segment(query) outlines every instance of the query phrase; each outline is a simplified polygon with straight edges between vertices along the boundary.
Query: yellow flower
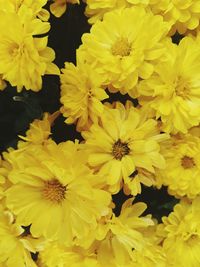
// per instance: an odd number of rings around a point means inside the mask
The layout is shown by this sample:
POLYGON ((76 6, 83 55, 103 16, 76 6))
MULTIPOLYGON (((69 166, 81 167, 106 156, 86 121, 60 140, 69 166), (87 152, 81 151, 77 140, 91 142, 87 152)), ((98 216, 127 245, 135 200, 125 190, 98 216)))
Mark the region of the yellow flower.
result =
POLYGON ((87 33, 82 36, 83 45, 79 49, 85 51, 86 55, 85 60, 90 64, 95 64, 95 67, 105 80, 105 83, 111 91, 116 91, 120 90, 123 94, 128 93, 132 90, 132 95, 135 94, 134 88, 137 83, 139 78, 145 79, 149 78, 153 71, 155 62, 161 57, 165 49, 164 44, 168 30, 168 23, 163 22, 162 16, 153 16, 151 12, 146 12, 144 8, 137 7, 129 8, 115 10, 106 14, 105 14, 103 22, 99 21, 92 26, 90 33, 87 33))
POLYGON ((61 17, 65 12, 67 8, 67 4, 69 3, 74 4, 78 4, 81 2, 78 0, 53 0, 54 4, 53 2, 50 6, 50 10, 53 15, 57 17, 61 17))
POLYGON ((166 253, 167 258, 172 267, 176 267, 177 266, 182 267, 195 266, 193 267, 199 266, 200 244, 200 199, 198 196, 191 204, 188 200, 183 200, 178 204, 174 207, 174 211, 170 213, 168 217, 163 217, 163 223, 158 227, 158 231, 159 235, 163 236, 163 247, 166 253))
POLYGON ((46 5, 47 1, 48 0, 11 0, 3 1, 5 0, 0 0, 0 10, 2 11, 11 12, 15 13, 20 14, 22 9, 25 7, 27 7, 32 13, 33 17, 36 16, 45 21, 47 21, 49 18, 49 12, 45 9, 42 7, 46 5))
POLYGON ((117 0, 119 1, 113 0, 85 0, 86 4, 87 4, 85 13, 89 18, 88 22, 92 24, 97 22, 97 20, 101 20, 103 18, 104 14, 118 8, 130 7, 134 5, 141 6, 146 6, 149 4, 149 0, 117 0))
POLYGON ((185 37, 178 46, 171 44, 168 48, 168 60, 164 62, 160 62, 155 68, 154 74, 147 80, 140 83, 138 87, 138 91, 145 96, 140 98, 140 104, 147 104, 156 111, 156 117, 161 119, 163 123, 163 131, 175 133, 179 132, 187 133, 188 129, 199 124, 200 120, 200 89, 199 80, 200 64, 199 59, 200 55, 199 46, 199 42, 189 37, 185 37))
POLYGON ((52 114, 46 113, 44 113, 43 118, 42 120, 36 119, 31 123, 29 128, 26 133, 26 135, 25 137, 20 135, 18 136, 23 140, 27 142, 20 142, 18 143, 18 147, 21 147, 30 143, 33 144, 42 144, 45 140, 49 140, 48 139, 51 134, 51 126, 56 118, 60 115, 59 111, 56 112, 52 114))
POLYGON ((154 225, 152 219, 148 216, 141 216, 146 208, 146 204, 141 202, 136 203, 132 205, 133 199, 129 199, 123 204, 120 216, 117 217, 113 214, 112 218, 107 222, 109 229, 107 234, 104 239, 99 242, 99 246, 96 248, 97 258, 102 266, 109 266, 114 263, 118 266, 126 266, 131 263, 134 259, 133 253, 133 249, 141 252, 147 240, 145 238, 143 234, 144 229, 146 229, 150 226, 154 225))
POLYGON ((66 68, 62 69, 63 74, 61 74, 61 102, 63 105, 61 111, 67 118, 65 122, 70 124, 71 123, 77 122, 77 130, 87 129, 89 125, 93 122, 97 120, 98 116, 103 112, 104 107, 101 101, 108 97, 104 89, 102 88, 103 80, 100 74, 99 75, 91 65, 85 64, 79 60, 77 67, 70 63, 65 63, 65 67, 66 68))
POLYGON ((0 209, 0 241, 1 239, 0 246, 0 264, 2 264, 2 267, 17 267, 15 266, 25 267, 29 266, 30 267, 36 267, 36 265, 31 258, 31 256, 30 252, 31 252, 35 253, 36 251, 31 242, 31 238, 27 238, 23 236, 24 232, 24 229, 18 224, 14 222, 14 218, 12 214, 10 212, 2 210, 1 206, 0 209))
POLYGON ((43 22, 36 18, 32 19, 32 13, 28 9, 24 9, 20 14, 0 12, 1 19, 0 22, 0 74, 4 80, 9 81, 12 86, 17 86, 17 91, 20 92, 24 86, 27 90, 40 91, 42 84, 42 76, 46 74, 60 74, 57 66, 52 63, 55 57, 55 52, 47 46, 48 37, 40 38, 33 37, 33 35, 40 35, 47 32, 49 29, 49 23, 43 22))
POLYGON ((125 178, 132 174, 137 167, 142 168, 150 172, 154 173, 154 167, 161 168, 165 168, 165 162, 159 151, 160 148, 159 143, 166 135, 160 134, 155 120, 151 119, 146 119, 140 111, 133 107, 127 102, 126 107, 118 103, 115 109, 106 108, 100 119, 99 124, 95 123, 90 127, 89 131, 81 132, 86 141, 85 145, 89 152, 89 164, 96 169, 100 169, 100 172, 105 174, 107 177, 106 183, 113 186, 117 186, 118 190, 121 182, 121 178, 125 178))
POLYGON ((171 34, 175 33, 175 31, 177 31, 181 34, 185 33, 187 29, 192 30, 196 29, 199 25, 200 19, 200 4, 199 0, 185 0, 184 2, 180 0, 150 0, 150 6, 153 12, 153 13, 162 15, 164 18, 164 20, 168 21, 172 24, 171 34))
POLYGON ((188 135, 175 136, 170 139, 167 143, 163 142, 161 146, 161 152, 165 159, 166 163, 166 169, 157 172, 157 175, 161 177, 163 184, 168 186, 168 190, 170 194, 180 197, 186 196, 190 198, 193 198, 200 194, 200 183, 199 179, 200 175, 200 141, 199 137, 194 136, 187 134, 188 135))
POLYGON ((47 239, 56 240, 69 246, 77 240, 85 239, 90 231, 94 231, 97 225, 97 220, 106 215, 109 211, 109 206, 111 199, 110 194, 96 187, 95 181, 99 179, 98 175, 94 175, 90 169, 86 166, 87 158, 87 154, 79 150, 79 145, 70 141, 56 145, 53 141, 49 140, 44 146, 38 145, 29 146, 23 153, 17 151, 12 151, 13 156, 7 159, 13 167, 8 176, 13 184, 6 192, 6 199, 7 205, 17 217, 17 222, 25 226, 31 225, 30 231, 34 237, 38 237, 42 235, 47 239))

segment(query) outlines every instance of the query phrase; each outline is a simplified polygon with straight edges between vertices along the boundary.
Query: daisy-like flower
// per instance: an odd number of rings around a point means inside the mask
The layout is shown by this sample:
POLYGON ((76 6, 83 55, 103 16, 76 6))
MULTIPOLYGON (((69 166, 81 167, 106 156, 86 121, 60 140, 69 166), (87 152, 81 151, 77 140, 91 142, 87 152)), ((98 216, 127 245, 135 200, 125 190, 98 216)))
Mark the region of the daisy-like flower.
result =
POLYGON ((78 150, 79 145, 69 141, 58 145, 49 140, 48 144, 43 146, 39 145, 32 145, 22 152, 17 150, 12 152, 12 157, 7 156, 7 161, 11 163, 12 169, 8 176, 13 184, 5 193, 7 205, 17 217, 17 222, 25 226, 31 225, 30 230, 31 234, 35 237, 43 236, 48 239, 57 240, 61 243, 71 246, 76 239, 78 240, 86 238, 90 231, 94 231, 97 224, 97 220, 109 213, 109 206, 111 199, 110 194, 98 188, 95 181, 99 179, 98 175, 94 175, 90 169, 86 166, 87 158, 87 153, 78 150))
POLYGON ((200 91, 199 78, 200 64, 199 60, 200 54, 198 41, 189 37, 184 37, 178 46, 172 44, 168 46, 168 60, 157 65, 154 73, 149 79, 140 83, 137 90, 145 97, 140 97, 140 104, 147 104, 156 111, 156 117, 161 119, 163 124, 162 126, 164 131, 174 133, 180 132, 187 133, 188 129, 199 124, 200 120, 200 91))
POLYGON ((24 8, 20 15, 14 13, 0 12, 1 17, 0 24, 0 74, 4 80, 9 81, 12 86, 16 86, 19 93, 24 86, 27 90, 40 91, 42 84, 42 76, 46 74, 59 74, 59 69, 52 62, 56 56, 53 50, 47 46, 48 37, 40 38, 32 37, 35 35, 40 35, 46 33, 49 29, 49 23, 40 20, 36 18, 32 18, 32 13, 27 11, 29 9, 24 8))
POLYGON ((112 218, 109 220, 107 222, 108 231, 105 237, 99 242, 99 246, 96 248, 96 252, 98 261, 103 266, 111 266, 108 264, 116 264, 116 266, 126 266, 132 262, 134 258, 133 255, 133 250, 142 251, 143 248, 146 242, 148 242, 145 238, 143 234, 144 230, 149 227, 154 225, 154 223, 150 216, 142 216, 142 214, 146 208, 146 204, 141 202, 136 203, 132 204, 133 199, 129 199, 123 204, 120 216, 118 218, 113 214, 112 218))
POLYGON ((160 148, 159 143, 163 138, 167 138, 165 134, 160 134, 156 121, 152 119, 146 119, 141 112, 132 106, 128 101, 125 108, 122 104, 117 104, 116 109, 106 108, 100 119, 100 123, 95 123, 90 127, 89 131, 81 132, 86 141, 85 145, 89 152, 89 164, 96 169, 99 169, 101 173, 107 174, 107 179, 106 183, 110 185, 120 185, 122 177, 128 177, 135 171, 137 167, 142 168, 150 172, 154 173, 154 167, 161 168, 161 169, 165 167, 165 162, 163 156, 159 153, 160 148))
POLYGON ((172 266, 189 267, 187 266, 195 267, 199 265, 200 261, 200 206, 200 197, 194 199, 192 203, 184 199, 178 204, 174 207, 174 211, 170 213, 168 217, 162 217, 163 224, 159 225, 158 230, 159 235, 163 236, 163 247, 166 254, 167 259, 170 265, 168 266, 172 266))
POLYGON ((196 29, 199 26, 200 22, 200 4, 199 0, 185 0, 184 2, 179 0, 150 0, 150 6, 153 13, 162 15, 164 18, 164 20, 169 21, 172 26, 171 33, 172 34, 176 32, 174 31, 177 31, 181 34, 185 33, 187 29, 192 30, 196 29))
POLYGON ((86 60, 90 64, 95 63, 97 71, 104 77, 105 83, 111 91, 115 91, 119 90, 124 94, 133 90, 138 81, 139 78, 148 79, 153 72, 154 68, 154 64, 162 55, 164 51, 164 43, 168 29, 168 23, 164 22, 161 16, 155 16, 151 13, 140 7, 134 7, 132 8, 118 9, 105 14, 103 21, 99 21, 92 26, 90 33, 87 33, 82 36, 83 45, 79 48, 86 51, 86 60))
POLYGON ((53 15, 57 17, 60 17, 66 12, 67 6, 69 3, 72 4, 78 4, 81 2, 78 0, 53 0, 53 2, 50 6, 50 10, 53 15))
POLYGON ((60 112, 58 111, 52 114, 46 113, 44 113, 43 118, 44 119, 38 120, 40 119, 36 119, 30 124, 29 128, 26 133, 26 136, 23 136, 19 135, 20 138, 26 142, 20 142, 18 143, 18 147, 26 146, 28 144, 41 144, 47 140, 51 134, 51 127, 54 121, 60 114, 60 112))
POLYGON ((97 120, 98 116, 103 112, 104 106, 101 101, 109 97, 102 86, 104 81, 100 74, 97 73, 93 67, 78 60, 77 66, 75 66, 71 63, 65 63, 65 67, 62 71, 61 78, 61 98, 60 100, 63 105, 61 111, 66 118, 67 116, 66 123, 77 123, 76 128, 80 131, 88 128, 91 123, 97 120))
POLYGON ((161 152, 165 159, 166 163, 166 167, 163 171, 158 171, 157 175, 160 177, 164 185, 168 186, 168 190, 170 194, 180 197, 186 196, 192 198, 200 194, 200 183, 199 179, 200 175, 200 141, 199 137, 194 136, 187 134, 188 135, 175 136, 171 138, 168 142, 163 142, 161 146, 161 152))
POLYGON ((5 267, 17 267, 15 266, 25 267, 29 266, 32 267, 36 267, 36 265, 32 259, 31 256, 30 252, 36 253, 34 252, 36 252, 34 247, 31 241, 31 238, 24 236, 24 229, 18 224, 14 222, 14 218, 12 214, 10 212, 6 211, 4 211, 1 206, 0 209, 0 241, 1 239, 0 246, 0 266, 5 267))

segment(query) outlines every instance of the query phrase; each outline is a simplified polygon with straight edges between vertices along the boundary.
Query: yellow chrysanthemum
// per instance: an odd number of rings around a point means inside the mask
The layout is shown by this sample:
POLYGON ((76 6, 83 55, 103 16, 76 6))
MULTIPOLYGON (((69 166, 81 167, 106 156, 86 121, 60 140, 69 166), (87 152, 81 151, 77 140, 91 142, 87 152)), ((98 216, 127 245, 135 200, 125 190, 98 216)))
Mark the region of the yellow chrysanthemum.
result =
POLYGON ((53 15, 57 17, 61 17, 65 12, 67 8, 67 4, 71 3, 72 4, 78 4, 81 2, 78 0, 53 0, 54 4, 53 2, 50 6, 50 10, 53 15))
POLYGON ((119 187, 122 177, 127 177, 133 173, 137 167, 142 168, 150 172, 154 172, 154 167, 161 168, 165 168, 165 162, 159 151, 159 143, 163 138, 167 138, 165 134, 159 134, 159 132, 156 121, 152 119, 146 119, 140 111, 133 107, 128 101, 126 107, 118 103, 115 109, 106 108, 100 119, 100 122, 92 125, 88 131, 82 132, 82 134, 86 141, 85 145, 89 152, 89 164, 96 169, 99 169, 101 173, 105 173, 107 176, 107 184, 119 187))
POLYGON ((20 135, 18 136, 23 140, 27 142, 20 142, 18 143, 18 147, 26 146, 28 144, 41 144, 47 140, 51 134, 51 126, 55 119, 59 116, 60 112, 58 111, 52 114, 46 113, 44 113, 43 118, 42 120, 36 119, 30 124, 29 128, 26 133, 26 135, 25 137, 20 135))
POLYGON ((97 188, 95 181, 99 179, 98 175, 94 175, 90 169, 86 166, 87 158, 87 154, 78 150, 79 145, 69 141, 56 145, 53 141, 49 140, 45 146, 37 145, 30 146, 22 152, 17 150, 12 152, 6 158, 13 167, 8 176, 13 184, 6 192, 6 199, 7 205, 17 217, 17 222, 25 226, 31 225, 30 231, 34 237, 38 237, 42 235, 46 238, 70 245, 77 240, 85 239, 90 231, 94 231, 97 224, 97 220, 106 215, 109 211, 109 206, 111 198, 109 193, 97 188))
POLYGON ((200 141, 199 137, 193 136, 188 134, 183 136, 176 136, 172 137, 169 141, 165 143, 163 142, 161 146, 161 152, 164 157, 166 161, 166 168, 163 170, 158 172, 158 174, 161 178, 163 184, 168 186, 169 193, 176 196, 181 197, 186 196, 192 198, 200 194, 200 183, 199 179, 200 175, 200 141))
POLYGON ((67 116, 66 123, 72 123, 77 122, 77 130, 87 129, 92 122, 96 121, 98 117, 103 111, 104 107, 101 101, 109 97, 102 86, 103 82, 101 75, 97 73, 93 67, 80 61, 76 67, 71 63, 65 63, 65 67, 66 68, 62 69, 63 74, 61 74, 61 102, 63 105, 61 111, 66 118, 67 116))
POLYGON ((28 9, 24 8, 20 14, 0 12, 1 19, 0 22, 1 33, 0 31, 0 74, 2 78, 10 82, 11 86, 17 86, 17 91, 20 92, 24 86, 28 91, 29 89, 36 91, 40 90, 42 85, 42 76, 46 74, 59 74, 59 70, 52 62, 56 56, 53 50, 47 46, 48 37, 40 38, 33 38, 33 35, 40 35, 47 32, 49 29, 49 23, 40 21, 39 19, 33 19, 32 14, 28 9))
POLYGON ((2 267, 17 267, 15 266, 25 267, 29 266, 30 267, 36 267, 36 265, 32 259, 31 260, 31 256, 30 252, 36 253, 34 252, 36 252, 30 238, 23 236, 24 232, 24 229, 18 224, 14 222, 14 218, 12 214, 10 212, 2 210, 1 206, 0 208, 0 263, 2 267))
POLYGON ((168 30, 168 23, 163 22, 162 16, 153 16, 152 13, 145 11, 145 9, 138 7, 115 10, 104 15, 104 21, 99 21, 92 26, 90 33, 87 33, 82 36, 83 45, 79 48, 86 52, 86 61, 90 64, 94 64, 98 72, 104 77, 105 83, 111 91, 115 91, 119 90, 124 94, 133 90, 138 81, 139 78, 146 79, 150 77, 154 69, 154 64, 162 55, 165 49, 164 44, 168 30))
POLYGON ((163 236, 163 247, 166 253, 167 259, 171 266, 176 267, 176 266, 183 267, 189 267, 187 266, 195 267, 199 266, 200 262, 200 207, 200 199, 198 196, 192 203, 186 200, 182 200, 180 204, 178 204, 174 207, 174 211, 167 217, 163 217, 163 223, 158 228, 158 233, 163 236))
POLYGON ((133 199, 129 199, 123 204, 120 216, 117 217, 113 214, 112 218, 107 222, 108 227, 108 231, 104 239, 99 242, 99 245, 96 249, 97 258, 99 263, 103 266, 112 266, 113 262, 117 266, 126 266, 132 262, 134 258, 133 253, 133 249, 141 252, 144 246, 147 241, 143 234, 144 230, 150 226, 155 225, 150 216, 142 216, 142 214, 146 208, 146 204, 141 202, 132 205, 133 199))
POLYGON ((149 0, 117 0, 119 1, 113 0, 85 0, 86 4, 87 4, 85 13, 86 13, 87 16, 90 17, 88 21, 92 24, 96 22, 97 20, 101 20, 103 18, 104 14, 113 10, 119 8, 129 7, 137 5, 138 6, 146 6, 149 4, 149 0))
POLYGON ((150 0, 150 5, 153 12, 153 13, 162 15, 165 18, 163 19, 170 22, 172 26, 171 33, 172 35, 176 30, 181 34, 185 33, 187 29, 192 30, 196 29, 199 25, 200 21, 200 4, 199 0, 185 0, 184 2, 180 0, 150 0))
POLYGON ((33 17, 36 16, 45 21, 47 21, 49 18, 49 13, 46 9, 42 8, 46 5, 47 1, 48 0, 10 0, 4 1, 6 0, 0 0, 0 10, 2 11, 11 12, 19 14, 21 13, 21 9, 23 9, 25 5, 32 13, 33 17))
POLYGON ((168 46, 168 60, 164 62, 160 62, 155 68, 154 74, 147 80, 141 82, 138 89, 141 94, 148 97, 140 97, 140 103, 143 104, 147 103, 152 108, 156 111, 157 118, 160 117, 163 123, 163 130, 167 132, 177 133, 178 131, 185 133, 193 126, 198 125, 200 121, 200 92, 199 77, 200 67, 199 56, 200 58, 199 42, 188 37, 186 37, 180 42, 179 46, 173 45, 168 46))

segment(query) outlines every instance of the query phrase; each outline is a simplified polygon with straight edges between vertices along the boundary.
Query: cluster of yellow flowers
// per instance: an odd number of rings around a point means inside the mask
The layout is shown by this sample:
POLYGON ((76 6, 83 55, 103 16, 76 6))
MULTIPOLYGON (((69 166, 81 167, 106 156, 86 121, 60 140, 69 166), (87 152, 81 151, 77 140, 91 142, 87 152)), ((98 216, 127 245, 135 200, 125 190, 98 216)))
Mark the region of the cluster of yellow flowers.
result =
MULTIPOLYGON (((0 163, 0 267, 178 267, 200 267, 200 101, 200 0, 142 0, 85 0, 86 14, 91 24, 90 33, 83 34, 81 46, 77 50, 76 64, 66 62, 61 72, 53 62, 55 55, 53 49, 48 47, 49 13, 44 7, 48 0, 0 0, 0 65, 1 89, 5 88, 7 80, 19 92, 23 89, 37 91, 42 88, 42 76, 46 74, 60 75, 61 105, 60 111, 51 114, 45 113, 43 119, 33 121, 25 136, 20 136, 17 149, 9 148, 2 156, 0 163), (160 188, 167 185, 168 193, 179 200, 170 214, 159 222, 145 211, 147 207, 146 203, 136 201, 136 196, 142 193, 143 186, 160 188), (66 124, 75 124, 77 130, 82 135, 83 140, 66 141, 58 144, 51 138, 51 129, 55 120, 60 115, 64 115, 66 124), (112 197, 121 190, 129 197, 123 204, 119 216, 114 213, 115 205, 112 197), (127 94, 132 101, 107 103, 109 96, 116 93, 127 94), (175 32, 184 35, 178 45, 172 42, 172 37, 175 32)), ((79 1, 55 0, 50 3, 50 11, 59 18, 65 11, 68 3, 79 3, 79 1)))

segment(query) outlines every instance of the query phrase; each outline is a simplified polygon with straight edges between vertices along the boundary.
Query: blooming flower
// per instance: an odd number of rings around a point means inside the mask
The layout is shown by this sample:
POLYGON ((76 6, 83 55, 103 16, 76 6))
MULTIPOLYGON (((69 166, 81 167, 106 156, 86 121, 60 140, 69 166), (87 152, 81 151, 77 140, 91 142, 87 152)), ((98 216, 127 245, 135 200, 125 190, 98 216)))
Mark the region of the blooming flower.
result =
POLYGON ((158 171, 157 175, 160 176, 163 183, 168 186, 169 193, 181 197, 186 196, 192 199, 200 193, 200 185, 199 181, 200 171, 200 163, 199 159, 200 151, 200 141, 198 137, 188 134, 186 135, 178 135, 173 137, 167 142, 163 142, 161 146, 161 152, 164 157, 166 161, 166 167, 163 171, 158 171))
POLYGON ((153 72, 155 61, 159 59, 164 51, 164 47, 163 43, 166 39, 166 35, 169 28, 167 23, 163 22, 162 16, 153 16, 151 12, 146 12, 143 8, 137 7, 130 8, 115 10, 106 14, 102 22, 99 21, 92 26, 90 33, 87 33, 82 36, 83 45, 79 49, 86 51, 86 60, 90 64, 95 63, 97 71, 104 77, 105 83, 111 91, 117 91, 119 90, 124 94, 133 90, 132 95, 136 94, 134 90, 139 78, 146 79, 150 77, 153 72))
POLYGON ((200 201, 199 197, 194 199, 192 203, 184 199, 178 204, 174 207, 174 211, 170 213, 168 217, 163 217, 163 224, 160 225, 158 229, 158 233, 163 236, 163 247, 166 253, 168 261, 171 266, 178 266, 182 267, 191 266, 198 266, 199 262, 200 244, 200 228, 199 221, 200 223, 199 213, 200 201))
POLYGON ((140 99, 140 103, 143 104, 147 103, 152 108, 156 111, 156 117, 161 118, 163 125, 163 130, 167 132, 176 133, 178 132, 187 133, 188 129, 199 124, 200 120, 200 95, 199 78, 200 64, 198 59, 200 55, 199 48, 199 42, 196 40, 189 37, 185 37, 178 46, 172 44, 168 46, 168 60, 158 63, 152 76, 147 80, 140 83, 138 87, 139 93, 143 95, 140 99))
POLYGON ((154 172, 154 167, 164 168, 165 164, 164 159, 159 152, 159 142, 166 136, 159 133, 156 120, 150 119, 145 119, 140 111, 133 107, 127 102, 126 108, 118 103, 116 109, 106 108, 100 119, 100 123, 94 123, 88 131, 81 132, 86 142, 85 145, 89 152, 89 164, 96 169, 99 169, 101 173, 105 173, 107 176, 107 184, 115 186, 119 186, 123 177, 125 178, 132 174, 138 166, 150 172, 154 172))
POLYGON ((31 224, 30 231, 34 237, 44 236, 44 237, 52 240, 56 240, 69 246, 76 240, 87 238, 87 234, 95 229, 98 220, 109 212, 110 194, 98 188, 94 182, 98 179, 86 165, 86 154, 78 151, 78 145, 70 141, 57 145, 51 140, 45 146, 33 145, 28 147, 23 152, 13 151, 14 157, 7 157, 13 167, 9 174, 9 178, 13 184, 6 192, 6 199, 7 205, 17 217, 17 221, 22 225, 27 226, 31 224))
POLYGON ((42 85, 42 76, 45 74, 59 74, 59 69, 51 62, 55 59, 55 54, 53 50, 47 46, 48 37, 40 38, 33 37, 33 35, 40 35, 47 32, 49 29, 49 25, 47 22, 43 22, 36 18, 32 19, 32 13, 27 11, 29 9, 23 9, 23 11, 20 15, 13 13, 1 12, 0 29, 1 27, 0 38, 0 73, 3 79, 9 81, 12 86, 17 86, 17 91, 20 92, 24 86, 28 91, 29 89, 36 91, 40 90, 42 85))
POLYGON ((183 1, 185 2, 178 0, 151 0, 150 2, 150 6, 153 13, 162 15, 164 19, 165 20, 170 22, 172 26, 171 32, 172 36, 174 34, 176 30, 181 34, 185 33, 187 29, 192 30, 196 29, 199 25, 200 21, 200 2, 197 0, 192 0, 194 1, 189 0, 183 1))
POLYGON ((60 100, 63 105, 61 111, 67 119, 66 118, 66 123, 72 123, 77 122, 76 126, 78 131, 88 128, 90 124, 96 120, 100 114, 102 114, 104 107, 101 101, 109 97, 108 96, 103 87, 103 80, 100 74, 99 75, 91 65, 85 64, 79 60, 77 67, 70 63, 65 63, 65 67, 62 71, 61 78, 61 98, 60 100))

